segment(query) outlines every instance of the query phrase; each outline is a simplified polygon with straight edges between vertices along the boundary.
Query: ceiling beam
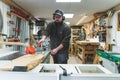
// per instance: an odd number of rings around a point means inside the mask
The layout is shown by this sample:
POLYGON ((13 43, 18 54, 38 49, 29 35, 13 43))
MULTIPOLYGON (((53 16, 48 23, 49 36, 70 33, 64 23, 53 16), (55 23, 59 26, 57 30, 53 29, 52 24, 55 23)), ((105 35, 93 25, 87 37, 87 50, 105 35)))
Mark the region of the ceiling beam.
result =
POLYGON ((110 8, 116 11, 120 10, 120 2, 119 4, 112 8, 110 8))

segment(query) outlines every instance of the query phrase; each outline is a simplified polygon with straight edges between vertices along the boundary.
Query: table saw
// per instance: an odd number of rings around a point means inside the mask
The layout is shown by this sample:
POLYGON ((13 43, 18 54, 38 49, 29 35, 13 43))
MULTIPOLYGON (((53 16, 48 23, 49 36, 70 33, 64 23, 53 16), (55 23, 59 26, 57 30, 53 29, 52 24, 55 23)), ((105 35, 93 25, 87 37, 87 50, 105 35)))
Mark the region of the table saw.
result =
MULTIPOLYGON (((14 80, 120 80, 120 74, 116 74, 111 72, 100 65, 96 64, 40 64, 33 69, 27 72, 15 71, 0 71, 0 78, 3 80, 11 80, 9 79, 14 80)), ((5 62, 4 63, 5 65, 5 62)))
POLYGON ((101 50, 102 49, 97 49, 98 54, 102 60, 102 65, 114 73, 120 73, 120 53, 115 53, 111 51, 101 50))

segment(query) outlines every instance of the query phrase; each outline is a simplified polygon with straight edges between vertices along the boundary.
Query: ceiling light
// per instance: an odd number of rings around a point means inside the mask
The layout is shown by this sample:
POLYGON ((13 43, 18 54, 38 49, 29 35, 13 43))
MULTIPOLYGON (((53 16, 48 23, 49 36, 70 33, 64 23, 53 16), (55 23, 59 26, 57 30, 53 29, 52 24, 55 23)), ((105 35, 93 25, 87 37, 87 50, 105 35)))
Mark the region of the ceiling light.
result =
POLYGON ((87 18, 89 16, 84 16, 75 24, 78 25, 84 21, 86 17, 87 18))
POLYGON ((64 14, 65 18, 73 18, 74 14, 64 14))
POLYGON ((56 0, 56 2, 81 2, 81 0, 56 0))

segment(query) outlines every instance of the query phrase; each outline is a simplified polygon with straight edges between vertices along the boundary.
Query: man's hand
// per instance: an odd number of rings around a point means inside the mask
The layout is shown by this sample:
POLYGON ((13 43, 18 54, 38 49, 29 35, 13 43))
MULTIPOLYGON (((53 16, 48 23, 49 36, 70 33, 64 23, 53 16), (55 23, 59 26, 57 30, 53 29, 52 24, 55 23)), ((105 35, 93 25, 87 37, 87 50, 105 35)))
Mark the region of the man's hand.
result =
POLYGON ((45 40, 46 36, 44 35, 43 35, 41 40, 39 41, 37 46, 40 47, 43 43, 45 40))
POLYGON ((59 50, 63 48, 63 45, 61 43, 58 47, 52 50, 51 51, 51 55, 55 55, 59 50))
POLYGON ((42 39, 39 41, 37 46, 39 47, 43 44, 44 40, 45 39, 42 39))
POLYGON ((55 49, 51 50, 51 55, 55 55, 58 51, 58 49, 56 47, 55 49))

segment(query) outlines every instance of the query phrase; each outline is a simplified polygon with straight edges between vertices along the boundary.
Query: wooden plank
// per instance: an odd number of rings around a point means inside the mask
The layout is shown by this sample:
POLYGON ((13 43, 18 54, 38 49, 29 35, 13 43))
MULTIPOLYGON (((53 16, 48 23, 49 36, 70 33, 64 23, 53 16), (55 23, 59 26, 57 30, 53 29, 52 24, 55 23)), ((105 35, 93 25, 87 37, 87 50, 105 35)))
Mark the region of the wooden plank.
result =
POLYGON ((44 55, 42 54, 33 55, 31 54, 27 54, 29 55, 25 55, 20 57, 13 60, 9 63, 5 65, 4 64, 2 68, 1 66, 1 70, 8 71, 12 71, 15 66, 23 66, 27 67, 27 71, 31 70, 32 69, 37 66, 37 65, 43 61, 44 57, 44 55))
MULTIPOLYGON (((0 42, 3 42, 3 36, 0 35, 0 42)), ((0 43, 0 48, 3 48, 3 44, 0 43)))

